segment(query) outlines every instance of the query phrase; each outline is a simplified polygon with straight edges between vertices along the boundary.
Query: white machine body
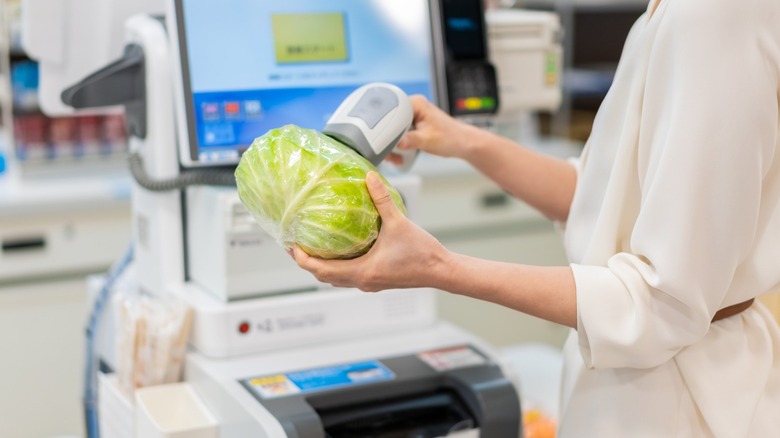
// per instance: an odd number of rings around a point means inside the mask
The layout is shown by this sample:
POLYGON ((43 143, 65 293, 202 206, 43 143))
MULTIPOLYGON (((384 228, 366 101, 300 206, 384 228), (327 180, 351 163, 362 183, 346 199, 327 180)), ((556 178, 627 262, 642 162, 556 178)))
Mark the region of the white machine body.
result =
POLYGON ((489 57, 496 69, 500 99, 499 116, 534 110, 555 110, 559 107, 562 97, 561 85, 562 75, 562 29, 558 15, 551 12, 514 9, 490 9, 485 12, 488 38, 489 57))
POLYGON ((235 188, 199 186, 187 189, 187 211, 188 217, 187 246, 190 280, 222 302, 285 292, 315 289, 321 284, 309 273, 299 268, 274 239, 262 230, 241 202, 235 188))
MULTIPOLYGON (((143 155, 146 171, 151 178, 160 179, 173 178, 179 174, 178 153, 173 147, 160 147, 160 145, 175 145, 177 137, 175 131, 173 97, 171 90, 170 52, 166 32, 159 21, 147 15, 135 15, 126 22, 127 42, 141 45, 144 49, 146 77, 147 121, 146 139, 130 137, 130 152, 143 155)), ((140 289, 146 293, 162 295, 181 284, 184 278, 184 248, 182 214, 180 194, 175 191, 159 193, 146 190, 133 183, 131 196, 132 204, 132 223, 136 270, 140 289)))
POLYGON ((189 343, 206 356, 216 358, 227 358, 314 345, 376 334, 413 331, 433 324, 437 319, 435 291, 430 289, 386 291, 381 294, 365 294, 355 289, 327 288, 298 293, 271 296, 261 299, 220 302, 196 286, 187 284, 183 295, 196 313, 189 343))
MULTIPOLYGON (((61 92, 94 71, 104 66, 106 61, 119 57, 127 41, 120 32, 113 31, 111 27, 122 23, 133 14, 163 14, 164 0, 135 0, 126 2, 99 0, 60 1, 38 0, 25 0, 22 4, 22 44, 26 52, 39 63, 40 77, 39 101, 42 109, 49 115, 64 115, 76 112, 73 108, 64 104, 60 98, 61 92), (89 25, 84 25, 84 16, 95 18, 89 25)), ((121 111, 120 107, 112 111, 121 111)))

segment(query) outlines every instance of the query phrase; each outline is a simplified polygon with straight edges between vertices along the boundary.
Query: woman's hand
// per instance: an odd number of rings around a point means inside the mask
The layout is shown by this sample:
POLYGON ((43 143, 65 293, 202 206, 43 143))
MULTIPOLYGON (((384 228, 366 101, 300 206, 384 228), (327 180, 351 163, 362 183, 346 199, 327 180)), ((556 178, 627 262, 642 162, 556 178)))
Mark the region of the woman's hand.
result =
MULTIPOLYGON (((409 150, 418 149, 435 155, 447 157, 467 158, 470 150, 478 142, 480 137, 485 135, 484 131, 474 126, 458 121, 431 103, 423 95, 415 95, 410 97, 414 113, 414 129, 410 130, 399 142, 397 147, 402 150, 409 150)), ((402 164, 402 158, 396 154, 390 154, 388 160, 395 164, 402 164)))
POLYGON ((353 287, 368 292, 378 291, 388 289, 432 286, 438 276, 447 271, 443 268, 448 255, 447 250, 432 236, 406 218, 391 200, 388 190, 376 173, 370 172, 366 178, 367 187, 382 220, 379 236, 369 252, 362 256, 351 260, 325 260, 309 256, 297 246, 293 248, 293 257, 300 267, 312 273, 320 281, 339 287, 353 287))

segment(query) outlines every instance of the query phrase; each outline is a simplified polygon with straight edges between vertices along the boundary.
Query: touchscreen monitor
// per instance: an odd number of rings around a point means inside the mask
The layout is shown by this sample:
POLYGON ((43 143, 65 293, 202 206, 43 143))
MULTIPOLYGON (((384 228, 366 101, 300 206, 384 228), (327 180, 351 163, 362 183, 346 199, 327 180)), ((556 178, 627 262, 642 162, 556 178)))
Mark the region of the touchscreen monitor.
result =
POLYGON ((421 94, 438 103, 439 76, 436 22, 438 10, 427 0, 172 0, 173 8, 168 18, 176 54, 174 73, 177 89, 180 154, 183 166, 214 165, 237 163, 241 153, 255 138, 276 127, 290 123, 320 131, 331 114, 348 94, 361 85, 371 82, 388 82, 397 85, 408 94, 421 94))

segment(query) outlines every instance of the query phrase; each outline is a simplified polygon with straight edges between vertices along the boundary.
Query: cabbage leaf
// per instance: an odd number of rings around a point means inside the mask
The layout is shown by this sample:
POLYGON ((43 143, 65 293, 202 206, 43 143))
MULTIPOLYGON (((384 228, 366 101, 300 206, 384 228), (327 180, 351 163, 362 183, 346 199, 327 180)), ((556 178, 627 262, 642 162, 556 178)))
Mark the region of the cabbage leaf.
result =
MULTIPOLYGON (((256 139, 242 157, 235 173, 240 200, 264 230, 286 249, 298 244, 308 255, 328 259, 348 259, 362 255, 369 250, 378 236, 381 220, 365 185, 366 174, 377 169, 351 148, 316 131, 292 125, 288 125, 269 131, 256 139)), ((406 214, 400 194, 380 175, 386 185, 395 204, 406 214)))

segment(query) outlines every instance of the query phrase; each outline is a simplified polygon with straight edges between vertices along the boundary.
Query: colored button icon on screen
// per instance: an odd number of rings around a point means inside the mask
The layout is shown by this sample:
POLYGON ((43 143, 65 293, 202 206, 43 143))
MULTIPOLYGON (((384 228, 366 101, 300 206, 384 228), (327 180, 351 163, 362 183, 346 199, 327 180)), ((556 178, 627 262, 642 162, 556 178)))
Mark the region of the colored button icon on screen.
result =
POLYGON ((211 146, 229 144, 235 141, 235 135, 233 123, 227 122, 221 122, 219 123, 211 123, 205 126, 203 136, 203 144, 211 146))
POLYGON ((237 101, 229 101, 224 103, 224 108, 225 118, 233 120, 241 118, 241 112, 240 103, 237 101))
POLYGON ((202 112, 202 116, 203 120, 208 121, 216 121, 220 120, 221 115, 220 114, 219 104, 212 102, 206 102, 201 105, 202 112))
POLYGON ((259 100, 248 100, 244 102, 244 113, 247 118, 259 118, 262 114, 262 108, 261 104, 259 100))

